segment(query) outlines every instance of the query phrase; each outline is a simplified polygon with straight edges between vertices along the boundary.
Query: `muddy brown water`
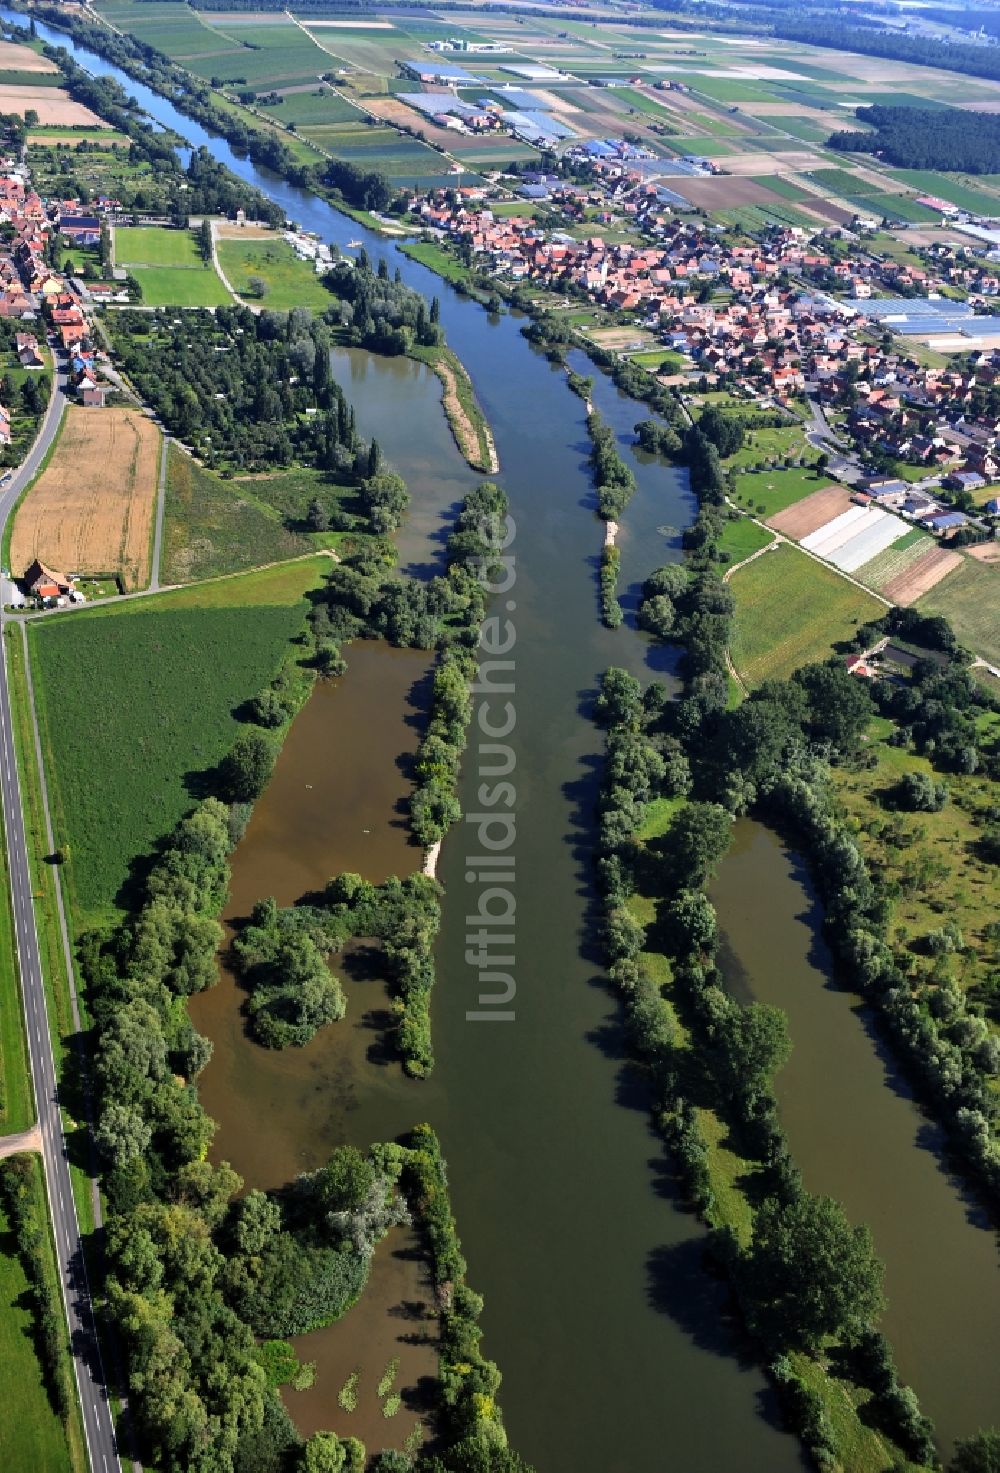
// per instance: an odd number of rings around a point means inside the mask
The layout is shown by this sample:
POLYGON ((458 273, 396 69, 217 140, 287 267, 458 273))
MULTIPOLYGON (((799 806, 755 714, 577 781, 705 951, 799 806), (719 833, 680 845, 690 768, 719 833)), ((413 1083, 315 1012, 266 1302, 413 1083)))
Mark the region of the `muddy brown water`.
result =
MULTIPOLYGON (((320 683, 294 722, 266 792, 255 807, 248 829, 233 855, 231 890, 223 920, 229 923, 247 915, 256 901, 272 894, 281 905, 291 904, 347 868, 374 882, 419 868, 422 852, 409 841, 405 805, 410 789, 407 772, 420 735, 431 658, 426 652, 394 649, 377 642, 358 642, 347 651, 349 670, 342 679, 320 683)), ((356 948, 336 965, 344 980, 349 1008, 345 1020, 324 1029, 303 1049, 270 1050, 259 1047, 247 1034, 242 1010, 245 995, 228 966, 221 965, 219 984, 191 1000, 192 1022, 213 1042, 213 1056, 198 1082, 201 1101, 218 1126, 211 1155, 230 1161, 249 1187, 274 1188, 302 1170, 316 1169, 345 1138, 364 1146, 380 1136, 357 1134, 352 1123, 365 1067, 377 1057, 388 997, 374 948, 356 948)), ((373 1105, 390 1070, 373 1065, 370 1098, 373 1105)), ((393 1116, 391 1135, 407 1127, 393 1116)), ((374 1123, 368 1114, 362 1132, 374 1123)))
POLYGON ((780 1006, 787 1014, 794 1051, 775 1081, 782 1122, 808 1189, 841 1200, 852 1222, 869 1224, 886 1270, 884 1328, 894 1348, 901 1376, 914 1387, 946 1451, 956 1438, 996 1423, 1000 1404, 1000 1309, 996 1235, 975 1202, 964 1199, 942 1161, 940 1133, 926 1120, 890 1061, 862 1001, 836 983, 830 954, 820 932, 822 916, 802 860, 765 826, 746 820, 738 822, 733 845, 710 889, 725 943, 719 958, 730 986, 738 996, 780 1006))
POLYGON ((427 1424, 432 1406, 437 1364, 437 1308, 425 1256, 412 1228, 394 1228, 377 1247, 366 1286, 358 1303, 337 1323, 291 1340, 300 1361, 314 1363, 316 1370, 314 1385, 302 1393, 285 1387, 284 1400, 303 1436, 323 1429, 360 1438, 367 1448, 401 1448, 416 1429, 427 1424), (388 1417, 384 1415, 385 1397, 379 1399, 378 1388, 392 1361, 399 1361, 391 1391, 400 1397, 400 1409, 388 1417), (339 1395, 355 1372, 356 1405, 352 1411, 340 1405, 339 1395))

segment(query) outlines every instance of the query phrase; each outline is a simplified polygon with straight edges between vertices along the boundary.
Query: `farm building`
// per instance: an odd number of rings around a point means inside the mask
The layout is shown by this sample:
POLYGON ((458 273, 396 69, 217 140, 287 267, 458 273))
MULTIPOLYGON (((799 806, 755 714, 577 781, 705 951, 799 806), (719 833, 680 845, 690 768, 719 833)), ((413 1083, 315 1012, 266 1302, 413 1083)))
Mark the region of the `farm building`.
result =
POLYGON ((27 568, 22 581, 30 594, 42 599, 56 598, 72 593, 74 589, 74 581, 63 574, 50 569, 36 559, 27 568))

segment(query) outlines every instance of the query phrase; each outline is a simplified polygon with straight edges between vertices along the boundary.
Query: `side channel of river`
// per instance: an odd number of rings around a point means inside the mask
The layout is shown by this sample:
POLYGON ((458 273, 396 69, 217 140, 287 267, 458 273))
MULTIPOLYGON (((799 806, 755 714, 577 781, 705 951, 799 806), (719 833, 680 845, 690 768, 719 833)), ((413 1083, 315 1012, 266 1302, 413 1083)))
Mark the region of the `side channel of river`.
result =
MULTIPOLYGON (((802 1466, 795 1443, 773 1427, 763 1377, 738 1357, 722 1292, 701 1270, 702 1231, 655 1186, 662 1153, 648 1126, 642 1093, 622 1059, 619 1012, 601 982, 594 944, 590 851, 601 742, 587 715, 600 672, 610 664, 626 665, 648 678, 659 664, 635 630, 604 631, 596 619, 596 569, 601 539, 590 480, 584 405, 568 391, 563 375, 526 345, 512 316, 493 321, 431 274, 323 203, 250 164, 158 97, 63 35, 39 24, 38 31, 96 73, 113 75, 158 119, 262 189, 294 219, 340 246, 359 236, 372 255, 391 254, 409 284, 440 299, 448 341, 466 363, 494 431, 515 522, 516 585, 507 596, 515 629, 517 824, 516 1020, 511 1023, 471 1023, 479 979, 466 960, 466 915, 475 892, 465 881, 466 855, 481 852, 473 830, 465 824, 445 844, 440 876, 447 889, 434 1008, 437 1069, 427 1086, 410 1086, 389 1069, 371 1068, 372 1086, 359 1082, 345 1135, 371 1140, 427 1117, 441 1134, 473 1285, 486 1294, 486 1347, 504 1370, 503 1402, 513 1443, 544 1473, 634 1473, 635 1468, 782 1470, 802 1466)), ((658 528, 690 521, 690 500, 675 472, 636 463, 640 487, 626 514, 624 583, 631 587, 674 550, 658 528)), ((429 507, 415 510, 433 544, 402 554, 415 565, 432 561, 444 503, 432 486, 442 472, 456 487, 471 483, 454 450, 420 436, 402 450, 383 445, 403 476, 429 487, 429 507)), ((597 379, 599 406, 621 437, 646 411, 597 379)), ((277 1147, 285 1177, 320 1158, 305 1133, 277 1147)), ((331 847, 320 869, 363 868, 362 851, 341 847, 331 824, 331 847)), ((995 1341, 976 1322, 959 1343, 990 1365, 995 1341)), ((479 808, 475 745, 463 773, 462 804, 468 814, 479 808)), ((372 384, 381 423, 391 423, 392 385, 377 369, 372 384)), ((356 404, 363 429, 373 429, 376 408, 365 385, 356 404)), ((286 895, 282 856, 259 892, 286 895)), ((956 1254, 972 1253, 978 1230, 967 1226, 956 1254)), ((244 1111, 244 1133, 258 1129, 259 1109, 244 1111)), ((358 664, 357 646, 342 691, 349 697, 358 664)), ((328 1089, 323 1068, 312 1072, 311 1089, 328 1089)), ((315 740, 309 761, 325 762, 324 742, 315 740)), ((290 826, 279 848, 287 855, 297 840, 290 826)), ((961 1373, 940 1380, 946 1401, 961 1373)), ((954 1347, 942 1325, 942 1360, 954 1347)), ((934 1273, 940 1284, 947 1264, 943 1253, 934 1273)), ((286 752, 313 708, 298 719, 286 752)))
POLYGON ((940 1133, 927 1122, 889 1059, 862 1000, 838 986, 820 928, 822 918, 803 863, 772 831, 747 819, 738 824, 733 846, 711 888, 724 940, 720 961, 729 985, 739 997, 777 1005, 787 1013, 793 1045, 791 1060, 777 1076, 777 1096, 790 1147, 809 1189, 842 1201, 852 1221, 868 1223, 886 1268, 884 1328, 894 1347, 902 1378, 913 1385, 927 1414, 933 1418, 943 1447, 997 1421, 1000 1354, 1000 1296, 997 1283, 996 1235, 975 1204, 964 1199, 942 1162, 940 1133))

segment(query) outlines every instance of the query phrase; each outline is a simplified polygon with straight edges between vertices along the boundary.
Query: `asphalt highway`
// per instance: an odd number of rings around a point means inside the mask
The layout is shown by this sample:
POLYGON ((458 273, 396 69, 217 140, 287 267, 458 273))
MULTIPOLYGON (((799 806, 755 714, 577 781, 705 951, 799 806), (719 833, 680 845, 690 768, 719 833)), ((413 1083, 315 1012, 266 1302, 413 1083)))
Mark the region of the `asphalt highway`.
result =
MULTIPOLYGON (((32 890, 21 792, 15 752, 6 642, 0 638, 0 780, 16 944, 24 1006, 29 1054, 41 1139, 42 1156, 63 1297, 69 1328, 89 1461, 93 1473, 112 1473, 119 1468, 116 1440, 88 1283, 58 1096, 58 1087, 32 900, 32 890)), ((25 461, 0 487, 0 537, 21 491, 37 472, 58 431, 65 403, 65 372, 57 372, 57 386, 38 437, 25 461)), ((0 610, 0 635, 7 621, 0 610)))

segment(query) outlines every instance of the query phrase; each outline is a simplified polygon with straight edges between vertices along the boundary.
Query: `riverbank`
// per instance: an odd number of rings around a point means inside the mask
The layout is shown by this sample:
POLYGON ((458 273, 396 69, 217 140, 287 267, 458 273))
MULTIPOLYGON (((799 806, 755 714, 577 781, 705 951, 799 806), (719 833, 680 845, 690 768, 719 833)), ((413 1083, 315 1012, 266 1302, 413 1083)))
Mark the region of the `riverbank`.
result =
POLYGON ((477 400, 470 376, 458 357, 449 347, 426 350, 413 349, 410 356, 429 365, 440 380, 443 388, 442 406, 459 449, 472 469, 488 474, 498 473, 500 466, 492 431, 477 400))

